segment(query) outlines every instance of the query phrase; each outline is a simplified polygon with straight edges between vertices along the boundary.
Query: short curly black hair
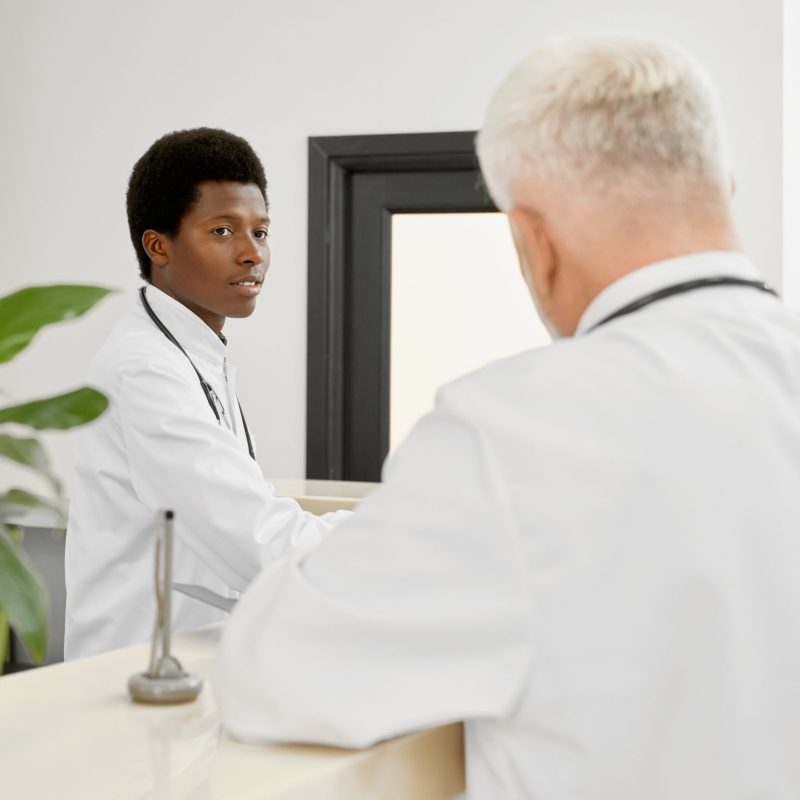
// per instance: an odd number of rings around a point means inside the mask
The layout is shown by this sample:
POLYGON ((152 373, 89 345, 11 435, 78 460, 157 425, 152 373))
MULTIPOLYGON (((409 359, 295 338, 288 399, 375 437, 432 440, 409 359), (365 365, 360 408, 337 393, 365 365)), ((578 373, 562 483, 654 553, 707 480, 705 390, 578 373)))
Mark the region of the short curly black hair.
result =
POLYGON ((231 181, 256 184, 261 191, 267 204, 265 173, 261 162, 247 141, 224 130, 203 127, 171 132, 158 139, 135 164, 129 180, 126 201, 129 230, 140 268, 141 277, 147 282, 151 282, 151 261, 142 243, 142 236, 145 230, 152 229, 173 237, 178 233, 181 221, 197 200, 198 184, 204 181, 231 181))

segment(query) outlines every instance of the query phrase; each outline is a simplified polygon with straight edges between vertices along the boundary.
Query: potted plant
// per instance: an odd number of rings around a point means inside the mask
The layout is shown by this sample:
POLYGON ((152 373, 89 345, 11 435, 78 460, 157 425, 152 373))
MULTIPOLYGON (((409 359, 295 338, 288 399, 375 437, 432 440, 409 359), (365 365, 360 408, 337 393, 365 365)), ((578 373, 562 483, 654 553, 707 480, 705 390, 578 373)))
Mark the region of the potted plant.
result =
MULTIPOLYGON (((35 435, 36 431, 73 428, 95 419, 107 408, 108 400, 99 392, 85 386, 66 393, 18 404, 0 406, 0 456, 36 471, 45 478, 51 490, 48 497, 18 487, 0 488, 0 674, 7 659, 10 625, 23 642, 33 660, 38 663, 45 659, 47 644, 46 592, 19 546, 23 532, 13 521, 22 511, 36 507, 49 509, 63 521, 64 517, 62 485, 51 469, 46 451, 35 435)), ((0 364, 8 362, 26 348, 42 327, 81 316, 112 290, 83 285, 50 285, 25 288, 0 298, 0 364)))

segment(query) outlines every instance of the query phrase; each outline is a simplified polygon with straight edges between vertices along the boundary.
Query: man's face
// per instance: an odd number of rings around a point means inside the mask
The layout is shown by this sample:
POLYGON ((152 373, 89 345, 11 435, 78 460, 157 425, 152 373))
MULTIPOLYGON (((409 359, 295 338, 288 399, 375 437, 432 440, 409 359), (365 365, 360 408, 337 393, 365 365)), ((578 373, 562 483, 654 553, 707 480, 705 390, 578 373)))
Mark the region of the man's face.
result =
MULTIPOLYGON (((150 249, 153 262, 151 277, 153 285, 170 295, 195 313, 216 332, 221 331, 226 317, 246 317, 253 313, 270 258, 267 236, 269 223, 264 198, 256 185, 234 182, 205 181, 198 185, 198 198, 192 209, 183 217, 177 234, 173 237, 156 234, 150 249)), ((144 236, 147 245, 148 230, 144 236)))

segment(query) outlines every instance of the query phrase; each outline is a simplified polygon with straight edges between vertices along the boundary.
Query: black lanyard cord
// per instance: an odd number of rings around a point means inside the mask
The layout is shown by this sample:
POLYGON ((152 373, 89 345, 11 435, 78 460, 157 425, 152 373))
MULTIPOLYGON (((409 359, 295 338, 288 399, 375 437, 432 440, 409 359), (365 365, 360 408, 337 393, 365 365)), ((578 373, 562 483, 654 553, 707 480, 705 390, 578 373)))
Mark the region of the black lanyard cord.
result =
MULTIPOLYGON (((215 391, 200 372, 188 354, 179 342, 154 312, 146 298, 145 287, 141 287, 139 293, 144 309, 153 322, 166 338, 177 347, 190 363, 196 374, 208 403, 217 421, 221 425, 221 417, 214 401, 215 391)), ((249 431, 241 405, 237 397, 237 401, 250 455, 254 460, 256 458, 249 431)))
POLYGON ((635 312, 651 304, 672 296, 706 288, 725 286, 737 286, 751 288, 777 296, 777 292, 765 282, 729 276, 719 276, 698 279, 663 288, 634 301, 622 307, 587 329, 586 334, 615 319, 635 312))

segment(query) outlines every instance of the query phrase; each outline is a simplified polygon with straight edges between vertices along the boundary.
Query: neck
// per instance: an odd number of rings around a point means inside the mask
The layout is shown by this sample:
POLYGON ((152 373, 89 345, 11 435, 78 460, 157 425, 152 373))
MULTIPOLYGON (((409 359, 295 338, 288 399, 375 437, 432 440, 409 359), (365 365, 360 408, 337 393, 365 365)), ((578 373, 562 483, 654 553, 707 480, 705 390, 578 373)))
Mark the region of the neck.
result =
POLYGON ((571 219, 572 225, 559 225, 554 244, 559 260, 559 270, 564 278, 565 296, 569 298, 568 318, 573 332, 584 311, 596 296, 612 283, 630 272, 653 263, 701 252, 736 250, 739 246, 726 203, 715 205, 691 202, 687 199, 685 203, 656 205, 620 213, 619 209, 594 214, 582 219, 571 219))
POLYGON ((178 292, 174 291, 166 283, 157 280, 155 274, 152 277, 151 284, 172 298, 192 312, 199 318, 216 334, 222 338, 222 331, 226 318, 215 313, 195 303, 178 292))
POLYGON ((634 240, 612 242, 599 246, 591 253, 576 260, 571 270, 578 280, 589 303, 609 285, 625 275, 649 264, 703 252, 737 250, 740 244, 732 230, 715 230, 706 229, 689 236, 681 236, 679 231, 673 228, 659 236, 651 234, 640 241, 634 240))

